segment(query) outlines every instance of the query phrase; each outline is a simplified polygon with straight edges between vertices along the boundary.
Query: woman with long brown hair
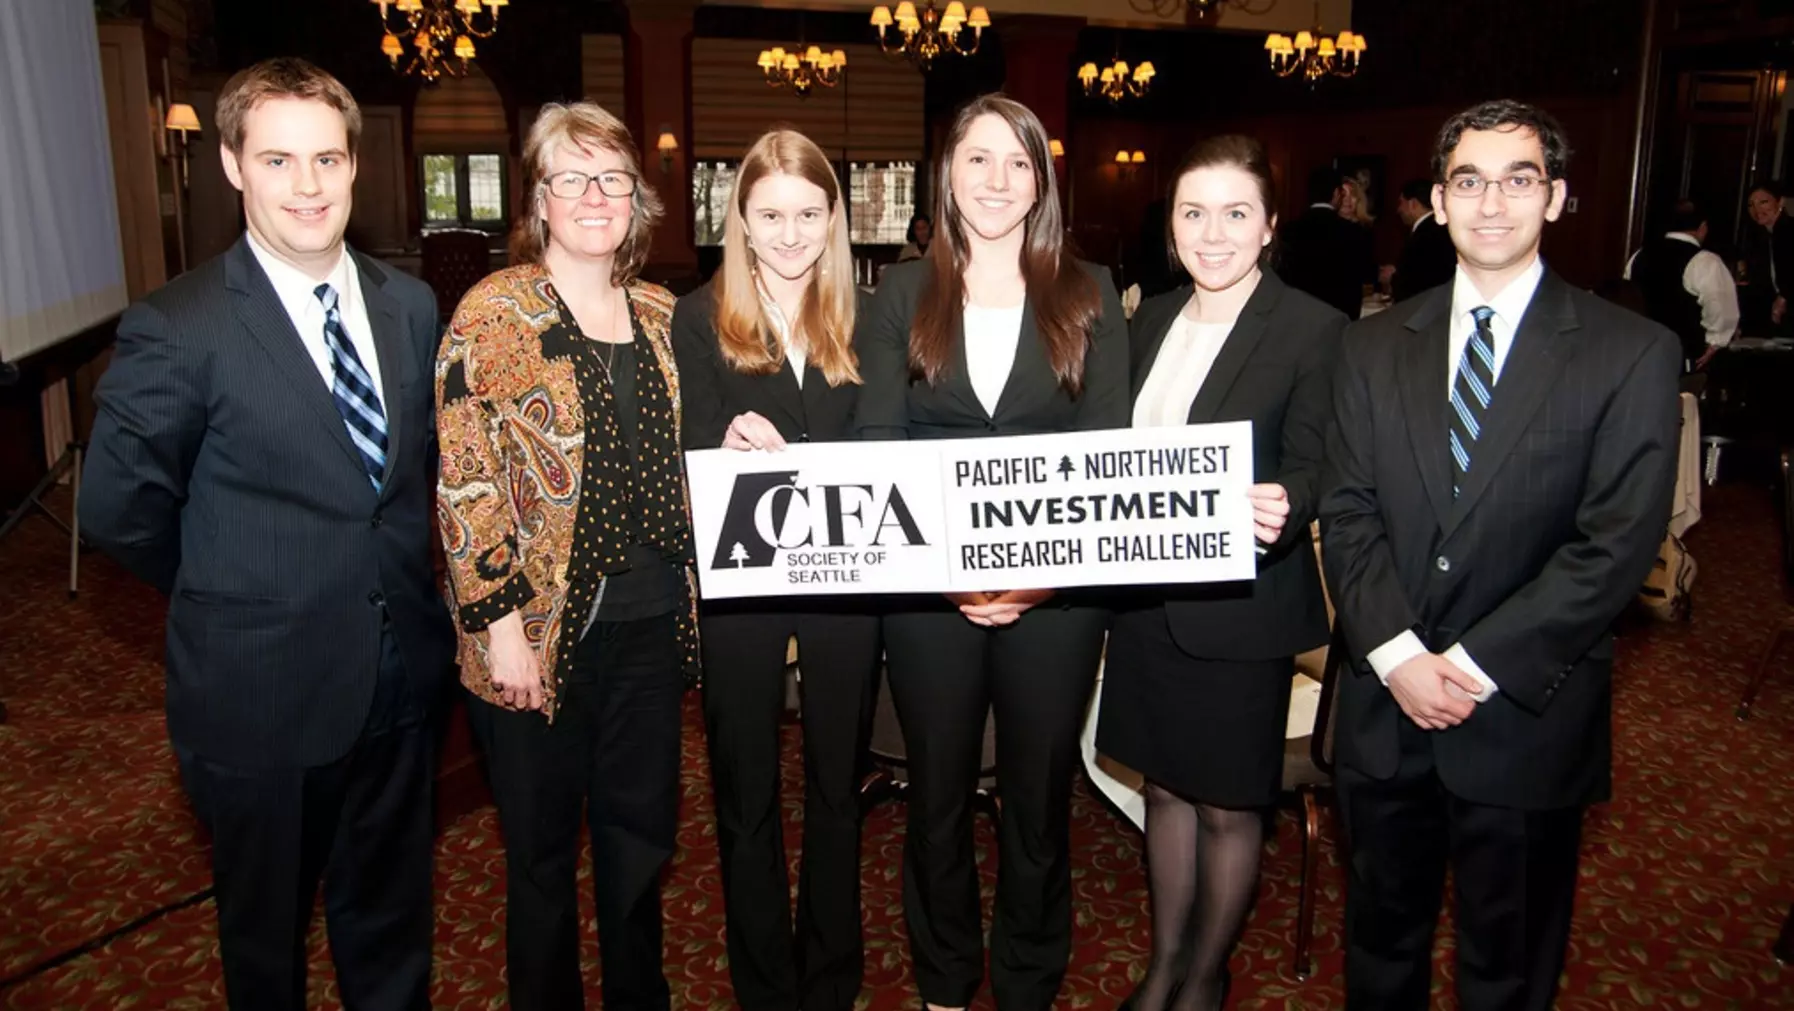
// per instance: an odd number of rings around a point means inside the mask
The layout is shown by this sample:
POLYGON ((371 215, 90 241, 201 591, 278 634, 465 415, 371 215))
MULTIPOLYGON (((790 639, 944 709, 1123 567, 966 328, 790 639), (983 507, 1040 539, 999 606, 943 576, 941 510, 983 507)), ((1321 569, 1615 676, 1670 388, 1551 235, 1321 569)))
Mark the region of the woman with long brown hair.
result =
MULTIPOLYGON (((884 619, 888 678, 905 740, 910 778, 904 893, 912 959, 922 997, 933 1008, 962 1008, 971 1001, 984 975, 981 917, 973 844, 972 805, 987 714, 993 710, 997 726, 997 777, 1002 799, 996 905, 991 932, 993 990, 999 1009, 1046 1009, 1058 992, 1069 958, 1072 922, 1068 837, 1070 789, 1079 758, 1078 735, 1108 622, 1108 613, 1081 596, 1046 588, 998 587, 991 592, 907 599, 884 619)), ((1123 313, 1107 270, 1075 259, 1065 245, 1047 134, 1030 109, 1002 95, 977 98, 957 114, 936 172, 939 230, 925 259, 890 266, 858 330, 864 390, 857 425, 863 439, 968 438, 1123 427, 1127 424, 1127 346, 1123 313)))
POLYGON ((594 104, 544 105, 524 144, 526 208, 512 235, 514 265, 489 276, 463 297, 443 344, 436 370, 441 456, 439 520, 448 558, 470 720, 484 751, 504 837, 507 862, 507 981, 512 1008, 563 1011, 584 1007, 576 881, 582 819, 590 831, 605 1007, 665 1011, 671 999, 662 966, 660 872, 676 848, 683 668, 695 671, 696 645, 690 610, 691 545, 679 444, 680 391, 669 335, 672 295, 638 278, 662 204, 642 180, 636 148, 621 121, 594 104))
MULTIPOLYGON (((705 679, 704 708, 715 796, 730 967, 737 1005, 752 1011, 850 1011, 861 987, 863 964, 860 904, 860 828, 856 771, 867 738, 878 656, 879 624, 868 600, 849 596, 706 602, 699 609, 705 679), (805 791, 801 865, 794 935, 780 801, 780 723, 784 711, 787 647, 797 637, 801 678, 805 791)), ((722 269, 712 281, 679 301, 673 319, 673 345, 685 390, 684 446, 688 449, 782 450, 788 443, 849 440, 861 382, 851 337, 857 312, 844 195, 826 155, 800 132, 778 128, 763 135, 744 156, 727 208, 722 269)))

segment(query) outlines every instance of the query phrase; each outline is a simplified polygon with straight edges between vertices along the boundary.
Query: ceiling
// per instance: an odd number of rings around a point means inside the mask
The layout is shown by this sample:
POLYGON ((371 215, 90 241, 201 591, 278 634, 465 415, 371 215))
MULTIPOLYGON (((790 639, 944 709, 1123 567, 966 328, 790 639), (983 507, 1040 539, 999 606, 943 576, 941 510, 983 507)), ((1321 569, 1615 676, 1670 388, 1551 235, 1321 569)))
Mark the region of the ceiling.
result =
MULTIPOLYGON (((1352 0, 1225 0, 1222 10, 1210 25, 1213 29, 1252 32, 1294 32, 1314 27, 1317 5, 1321 24, 1331 34, 1351 26, 1352 0), (1244 2, 1254 10, 1269 7, 1264 13, 1252 13, 1234 5, 1244 2)), ((1137 27, 1181 27, 1185 24, 1182 5, 1172 0, 1156 0, 1156 7, 1173 11, 1167 17, 1154 13, 1155 0, 981 0, 992 15, 1021 14, 1084 18, 1092 24, 1137 27)), ((706 6, 749 6, 827 11, 865 11, 869 14, 875 1, 857 2, 827 0, 701 0, 706 6)), ((945 0, 937 0, 937 6, 945 7, 945 0)))

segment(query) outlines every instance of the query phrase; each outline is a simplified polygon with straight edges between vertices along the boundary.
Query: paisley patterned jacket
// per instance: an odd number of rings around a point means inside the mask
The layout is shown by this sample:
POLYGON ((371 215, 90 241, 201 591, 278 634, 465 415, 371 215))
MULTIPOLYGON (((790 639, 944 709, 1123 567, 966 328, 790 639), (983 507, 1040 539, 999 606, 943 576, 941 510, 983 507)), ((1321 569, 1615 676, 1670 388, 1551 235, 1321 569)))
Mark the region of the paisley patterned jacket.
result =
MULTIPOLYGON (((512 611, 521 611, 525 633, 548 676, 545 711, 551 721, 583 615, 568 615, 568 572, 580 495, 586 424, 572 359, 544 354, 542 336, 561 321, 557 302, 544 267, 520 264, 490 275, 464 296, 444 338, 435 369, 441 463, 437 514, 450 574, 450 600, 458 634, 458 656, 463 684, 479 698, 503 706, 490 681, 487 625, 512 611)), ((671 398, 675 429, 680 425, 679 383, 669 336, 674 297, 660 286, 638 281, 626 288, 633 316, 651 344, 671 398)), ((679 623, 686 670, 694 682, 697 665, 695 610, 683 609, 679 623)), ((696 602, 694 572, 687 565, 688 600, 696 602)))

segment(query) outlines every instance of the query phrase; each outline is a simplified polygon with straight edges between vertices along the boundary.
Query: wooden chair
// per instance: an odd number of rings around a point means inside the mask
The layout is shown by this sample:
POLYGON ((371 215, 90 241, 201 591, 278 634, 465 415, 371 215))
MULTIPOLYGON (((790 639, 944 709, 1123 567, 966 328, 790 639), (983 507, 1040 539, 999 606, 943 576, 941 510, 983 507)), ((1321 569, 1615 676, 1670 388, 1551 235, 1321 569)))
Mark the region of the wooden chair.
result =
POLYGON ((1311 947, 1320 853, 1320 806, 1332 793, 1333 749, 1333 719, 1337 704, 1337 683, 1346 649, 1336 626, 1319 671, 1320 693, 1314 726, 1309 736, 1287 740, 1283 768, 1283 792, 1297 803, 1302 825, 1302 856, 1298 914, 1292 968, 1297 980, 1306 981, 1312 973, 1311 947))
POLYGON ((435 292, 440 317, 444 323, 451 318, 463 295, 491 272, 490 245, 493 237, 485 232, 469 229, 438 229, 424 232, 421 238, 421 277, 435 292))

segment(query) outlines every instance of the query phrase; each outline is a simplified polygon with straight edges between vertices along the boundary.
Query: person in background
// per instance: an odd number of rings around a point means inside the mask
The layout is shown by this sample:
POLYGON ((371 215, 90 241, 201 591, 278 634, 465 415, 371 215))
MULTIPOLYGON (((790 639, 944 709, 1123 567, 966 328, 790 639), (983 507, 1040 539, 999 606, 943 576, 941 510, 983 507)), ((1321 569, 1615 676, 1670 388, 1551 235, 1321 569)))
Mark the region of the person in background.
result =
POLYGON ((638 277, 662 203, 641 178, 638 150, 621 122, 597 105, 544 105, 524 142, 525 210, 512 230, 512 266, 487 277, 464 296, 442 344, 436 374, 442 456, 440 521, 451 577, 470 721, 486 757, 506 850, 506 945, 509 1004, 520 1011, 565 1011, 584 1007, 576 878, 582 821, 589 827, 605 1008, 665 1011, 671 1002, 663 967, 660 874, 676 848, 682 694, 696 655, 689 577, 692 558, 679 432, 680 390, 669 334, 673 297, 638 277))
POLYGON ((1756 227, 1747 229, 1745 243, 1748 280, 1757 312, 1754 320, 1776 336, 1787 336, 1794 332, 1794 317, 1788 310, 1790 294, 1794 294, 1794 223, 1783 207, 1784 189, 1777 183, 1766 181, 1756 185, 1747 196, 1747 213, 1756 227))
MULTIPOLYGON (((736 1004, 750 1011, 851 1011, 864 974, 860 892, 859 761, 867 745, 880 654, 878 614, 866 597, 802 597, 705 602, 700 609, 705 721, 715 796, 731 976, 736 1004), (805 803, 794 935, 780 798, 780 733, 785 708, 787 644, 796 636, 801 670, 805 803)), ((860 295, 853 284, 844 195, 826 155, 803 134, 781 128, 762 135, 743 158, 726 214, 722 268, 710 283, 678 301, 672 325, 675 356, 685 389, 684 448, 779 451, 793 443, 851 440, 861 381, 852 340, 860 295)))
POLYGON ((1344 175, 1341 180, 1341 197, 1338 207, 1340 217, 1368 229, 1374 225, 1375 218, 1371 211, 1364 184, 1358 177, 1351 175, 1344 175))
POLYGON ((428 377, 439 333, 435 295, 422 282, 345 246, 362 115, 342 83, 306 61, 285 57, 256 64, 226 81, 216 106, 224 172, 241 194, 247 233, 225 253, 177 278, 125 311, 113 357, 96 391, 98 409, 78 500, 82 536, 167 596, 166 721, 184 786, 209 837, 226 1002, 233 1011, 302 1011, 306 1005, 307 936, 320 883, 337 981, 344 1005, 378 1011, 414 1011, 430 1007, 435 725, 453 667, 453 635, 431 563, 437 445, 428 377))
POLYGON ((1456 272, 1457 255, 1445 226, 1435 218, 1431 203, 1432 180, 1414 179, 1403 185, 1396 207, 1398 215, 1409 232, 1404 240, 1399 259, 1384 279, 1395 302, 1401 302, 1452 280, 1456 272))
POLYGON ((1466 1011, 1545 1011, 1552 1006, 1570 937, 1583 811, 1611 793, 1612 626, 1654 564, 1668 518, 1678 448, 1680 347, 1669 331, 1562 280, 1538 256, 1542 230, 1564 212, 1569 142, 1553 116, 1523 103, 1495 100, 1452 116, 1435 140, 1433 205, 1460 254, 1455 280, 1348 329, 1334 381, 1321 514, 1325 571, 1349 653, 1338 684, 1335 780, 1349 857, 1345 917, 1345 1006, 1352 1011, 1424 1011, 1432 1002, 1433 938, 1449 873, 1453 885, 1457 1003, 1466 1011))
POLYGON ((1358 319, 1362 309, 1365 285, 1377 281, 1369 231, 1361 225, 1342 216, 1339 209, 1350 199, 1343 175, 1334 168, 1325 166, 1313 170, 1308 181, 1309 206, 1298 219, 1282 227, 1279 273, 1286 283, 1339 309, 1351 319, 1358 319))
POLYGON ((1152 957, 1145 977, 1124 1006, 1132 1011, 1215 1011, 1225 1001, 1227 959, 1252 906, 1266 818, 1280 791, 1294 655, 1327 642, 1328 623, 1310 530, 1317 509, 1331 376, 1346 317, 1264 269, 1274 237, 1276 196, 1268 157, 1259 141, 1225 135, 1201 143, 1186 156, 1173 180, 1166 244, 1194 282, 1142 303, 1131 325, 1135 428, 1250 420, 1253 425, 1253 472, 1260 482, 1250 489, 1260 556, 1256 580, 1121 594, 1108 647, 1096 747, 1146 777, 1146 853, 1152 901, 1152 957))
POLYGON ((919 213, 912 217, 906 233, 906 243, 899 252, 899 262, 921 258, 926 255, 933 237, 933 221, 928 215, 919 213))
POLYGON ((1685 371, 1697 371, 1705 367, 1715 354, 1729 343, 1737 331, 1740 317, 1737 287, 1729 270, 1717 254, 1703 248, 1709 228, 1707 215, 1695 202, 1680 201, 1671 215, 1668 232, 1645 245, 1628 261, 1623 277, 1634 285, 1649 317, 1670 329, 1681 340, 1685 371))
MULTIPOLYGON (((987 716, 994 711, 1002 811, 990 960, 995 1005, 1004 1011, 1050 1008, 1067 970, 1072 933, 1069 815, 1080 733, 1109 618, 1089 597, 1042 588, 1000 587, 991 592, 908 598, 884 619, 888 680, 906 744, 910 781, 904 875, 904 907, 914 969, 923 1001, 933 1008, 964 1008, 979 989, 986 964, 971 813, 987 716)), ((1066 247, 1047 134, 1033 111, 1002 95, 971 100, 954 118, 936 172, 944 245, 922 261, 893 265, 859 324, 857 339, 864 382, 855 426, 865 439, 947 439, 1119 428, 1127 424, 1127 345, 1123 314, 1108 270, 1077 260, 1066 247)))

